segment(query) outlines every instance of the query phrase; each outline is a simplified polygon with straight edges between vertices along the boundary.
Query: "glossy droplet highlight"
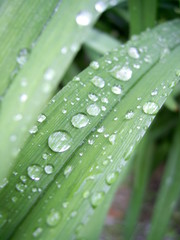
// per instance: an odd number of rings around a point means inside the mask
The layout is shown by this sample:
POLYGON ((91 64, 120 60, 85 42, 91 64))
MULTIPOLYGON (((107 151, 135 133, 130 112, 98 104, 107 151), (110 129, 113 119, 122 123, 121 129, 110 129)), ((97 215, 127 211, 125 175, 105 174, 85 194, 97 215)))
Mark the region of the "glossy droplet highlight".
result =
POLYGON ((51 165, 49 164, 45 166, 44 169, 45 173, 49 175, 53 173, 54 167, 51 165))
POLYGON ((97 104, 92 104, 88 106, 87 109, 87 113, 92 116, 98 116, 101 110, 100 109, 97 104))
POLYGON ((99 193, 94 193, 91 198, 91 204, 93 208, 95 208, 99 206, 102 201, 104 197, 104 192, 97 192, 99 193))
POLYGON ((39 181, 42 175, 42 168, 38 165, 35 164, 30 166, 27 168, 27 173, 28 175, 32 180, 39 181))
POLYGON ((111 90, 114 94, 119 95, 122 93, 122 90, 120 86, 113 86, 111 89, 111 90))
POLYGON ((127 81, 131 79, 132 75, 132 71, 129 67, 125 66, 121 68, 119 65, 118 67, 114 67, 116 68, 112 69, 111 73, 112 75, 113 76, 117 79, 123 81, 127 81))
POLYGON ((20 50, 20 51, 16 59, 17 62, 20 66, 21 67, 26 63, 28 58, 29 52, 25 47, 24 49, 20 50))
POLYGON ((57 225, 60 220, 61 217, 58 211, 52 210, 48 215, 46 219, 47 224, 51 227, 53 227, 57 225))
POLYGON ((46 117, 44 114, 40 114, 38 117, 38 122, 43 123, 41 122, 45 121, 46 117))
POLYGON ((107 7, 107 3, 106 3, 102 1, 98 1, 95 5, 95 8, 97 12, 101 13, 105 11, 107 7))
POLYGON ((30 134, 35 134, 38 130, 38 128, 35 124, 29 131, 30 134))
POLYGON ((95 69, 95 70, 99 68, 99 63, 96 61, 94 61, 90 63, 91 68, 95 69))
POLYGON ((72 118, 71 122, 74 127, 78 128, 82 128, 88 125, 89 121, 88 117, 84 114, 80 113, 76 115, 72 117, 72 118))
POLYGON ((64 152, 70 148, 71 146, 72 139, 70 135, 70 134, 65 131, 57 131, 59 132, 55 132, 50 135, 48 139, 48 144, 52 151, 57 152, 64 152))
POLYGON ((158 112, 158 108, 159 108, 157 104, 154 102, 147 102, 143 105, 143 109, 144 113, 151 115, 156 114, 158 112))
POLYGON ((137 48, 133 47, 130 47, 128 51, 128 55, 133 58, 136 59, 138 59, 140 56, 138 51, 137 48))
POLYGON ((79 12, 77 16, 76 17, 76 23, 80 26, 86 26, 90 25, 90 24, 92 20, 92 14, 89 12, 85 10, 80 12, 79 12))
POLYGON ((106 178, 106 183, 109 185, 113 184, 116 180, 118 175, 116 172, 112 172, 114 173, 109 173, 106 178))
POLYGON ((103 88, 105 86, 105 82, 102 78, 98 76, 94 76, 91 80, 91 81, 95 86, 99 88, 103 88))

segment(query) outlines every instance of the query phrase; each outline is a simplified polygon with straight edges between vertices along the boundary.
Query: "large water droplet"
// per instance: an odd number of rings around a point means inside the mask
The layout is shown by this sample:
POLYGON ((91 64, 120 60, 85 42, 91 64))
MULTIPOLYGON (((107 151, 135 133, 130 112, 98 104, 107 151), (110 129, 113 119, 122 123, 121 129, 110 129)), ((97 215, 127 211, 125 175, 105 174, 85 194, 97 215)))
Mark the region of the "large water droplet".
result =
POLYGON ((101 77, 97 76, 94 76, 91 80, 91 81, 95 86, 99 88, 103 88, 105 86, 105 82, 104 81, 101 77))
POLYGON ((54 169, 52 165, 49 164, 45 166, 44 169, 45 173, 49 175, 50 174, 52 174, 54 169))
POLYGON ((61 217, 58 211, 55 211, 54 209, 52 210, 51 211, 48 215, 46 219, 47 224, 51 227, 53 227, 57 225, 60 220, 61 217))
POLYGON ((72 117, 72 118, 71 122, 74 127, 78 128, 82 128, 88 125, 89 121, 88 117, 84 114, 80 113, 76 115, 72 117))
POLYGON ((48 139, 48 144, 52 151, 57 152, 64 152, 70 148, 71 146, 72 139, 70 135, 70 134, 65 131, 57 131, 59 132, 55 132, 50 135, 48 139))
POLYGON ((28 176, 33 180, 37 181, 40 180, 40 179, 42 175, 42 168, 38 165, 34 164, 34 165, 29 166, 27 169, 28 176))
POLYGON ((120 86, 112 86, 111 90, 114 94, 119 95, 122 93, 122 90, 120 86))
POLYGON ((118 174, 115 172, 111 173, 109 173, 106 178, 106 180, 107 184, 111 185, 112 184, 116 181, 118 174))
POLYGON ((26 63, 28 58, 29 52, 25 47, 24 49, 20 50, 20 51, 16 59, 17 62, 20 66, 21 67, 26 63))
POLYGON ((89 12, 85 10, 80 12, 79 12, 77 16, 76 17, 76 23, 80 26, 87 26, 91 23, 92 19, 92 14, 89 12))
POLYGON ((92 104, 88 106, 87 109, 87 113, 92 116, 98 116, 101 110, 100 109, 97 104, 92 104))
POLYGON ((96 61, 94 61, 90 63, 91 68, 95 69, 95 70, 99 68, 99 63, 96 61))
POLYGON ((143 109, 144 113, 151 115, 156 114, 158 112, 158 108, 159 108, 157 104, 154 102, 147 102, 143 105, 143 109))
POLYGON ((104 197, 104 192, 97 192, 99 193, 94 193, 91 198, 91 204, 93 208, 95 208, 100 205, 100 204, 102 201, 104 197))
POLYGON ((130 47, 128 51, 129 56, 135 59, 138 59, 140 56, 138 51, 137 48, 133 47, 130 47))
POLYGON ((132 75, 132 71, 129 67, 125 66, 121 68, 120 66, 113 68, 111 72, 112 76, 113 76, 117 79, 123 81, 127 81, 131 79, 132 75))

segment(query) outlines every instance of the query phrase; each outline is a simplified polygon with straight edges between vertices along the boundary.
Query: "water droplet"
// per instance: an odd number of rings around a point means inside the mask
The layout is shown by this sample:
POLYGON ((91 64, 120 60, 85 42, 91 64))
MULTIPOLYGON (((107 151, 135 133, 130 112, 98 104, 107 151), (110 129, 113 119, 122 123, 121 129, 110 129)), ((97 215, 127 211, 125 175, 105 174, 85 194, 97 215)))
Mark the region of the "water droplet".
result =
POLYGON ((113 76, 117 79, 123 81, 127 81, 131 79, 132 75, 132 71, 129 67, 125 66, 121 68, 120 66, 115 66, 117 67, 113 68, 111 72, 112 76, 113 76))
POLYGON ((113 86, 111 89, 111 90, 114 94, 119 95, 122 93, 122 90, 120 86, 113 86))
POLYGON ((46 119, 46 116, 44 114, 40 114, 38 117, 38 120, 37 121, 41 123, 46 119))
POLYGON ((158 108, 159 108, 157 104, 154 102, 147 102, 143 105, 143 109, 144 113, 151 115, 156 114, 158 112, 158 108))
POLYGON ((113 146, 115 144, 116 136, 115 134, 111 134, 113 135, 109 136, 109 141, 113 146))
POLYGON ((138 59, 140 56, 138 51, 137 48, 133 47, 130 47, 128 51, 129 56, 135 59, 138 59))
POLYGON ((16 189, 20 192, 24 192, 25 188, 26 190, 26 185, 22 183, 17 183, 16 185, 16 189))
POLYGON ((7 221, 7 220, 4 213, 0 212, 0 228, 2 228, 7 221))
POLYGON ((51 211, 48 215, 46 219, 47 224, 51 227, 53 227, 57 225, 60 220, 61 217, 58 211, 55 211, 54 209, 52 210, 51 211))
POLYGON ((37 227, 33 233, 32 232, 33 237, 39 237, 41 234, 43 230, 42 228, 38 227, 38 229, 37 227))
POLYGON ((125 118, 129 120, 130 118, 131 120, 134 116, 134 112, 131 110, 132 111, 128 111, 125 116, 125 118))
POLYGON ((102 1, 99 1, 95 4, 95 8, 97 12, 101 13, 105 11, 107 7, 107 4, 106 3, 102 1))
POLYGON ((95 208, 99 206, 102 201, 104 197, 104 192, 97 192, 99 193, 94 193, 91 198, 91 204, 93 208, 95 208))
POLYGON ((55 132, 50 135, 48 139, 48 144, 52 151, 57 152, 65 152, 67 150, 71 147, 72 138, 71 138, 70 134, 64 131, 57 131, 59 132, 55 132))
POLYGON ((52 174, 54 169, 52 165, 48 164, 50 165, 46 165, 44 168, 45 173, 49 175, 50 174, 52 174))
POLYGON ((64 176, 67 177, 69 176, 72 171, 72 169, 73 169, 71 165, 68 165, 64 170, 64 176))
POLYGON ((90 67, 96 70, 97 69, 99 68, 99 63, 96 61, 94 61, 90 63, 90 67))
POLYGON ((26 93, 25 95, 24 92, 20 97, 20 101, 23 102, 27 101, 28 97, 26 93))
POLYGON ((97 104, 92 104, 88 106, 87 109, 87 113, 92 116, 98 116, 101 110, 100 109, 97 104))
POLYGON ((109 102, 108 99, 109 98, 103 97, 101 99, 102 104, 103 103, 108 103, 109 102))
POLYGON ((14 116, 14 120, 17 121, 23 120, 21 119, 23 118, 22 114, 18 114, 14 116))
POLYGON ((91 93, 89 94, 88 95, 89 99, 95 102, 99 99, 98 98, 95 94, 91 93))
POLYGON ((24 183, 27 181, 27 177, 25 175, 21 175, 23 176, 20 176, 20 180, 24 183))
POLYGON ((71 214, 71 216, 72 218, 76 216, 77 215, 77 211, 73 211, 71 214))
POLYGON ((89 197, 90 193, 87 189, 83 194, 83 198, 85 199, 89 197))
POLYGON ((179 77, 180 77, 180 70, 178 70, 180 69, 176 70, 176 76, 179 77))
POLYGON ((29 131, 30 134, 33 134, 37 132, 38 130, 38 128, 35 124, 29 131))
POLYGON ((78 128, 82 128, 88 125, 89 121, 88 117, 84 114, 80 113, 76 115, 72 117, 72 118, 71 122, 74 127, 78 128))
POLYGON ((113 183, 116 181, 118 174, 115 172, 111 173, 109 173, 106 178, 106 181, 108 185, 114 184, 113 183))
POLYGON ((55 75, 55 71, 51 68, 49 68, 45 71, 44 78, 46 81, 50 81, 53 80, 53 79, 55 75))
POLYGON ((158 90, 156 89, 151 92, 151 96, 156 96, 158 94, 158 90))
POLYGON ((11 201, 15 203, 18 199, 15 195, 14 198, 13 196, 11 200, 13 200, 11 201))
POLYGON ((42 175, 42 168, 38 165, 35 164, 30 166, 27 168, 28 177, 29 176, 32 180, 39 181, 42 175))
POLYGON ((17 62, 20 66, 21 67, 26 63, 28 58, 29 52, 25 47, 24 49, 20 50, 20 51, 16 59, 17 62))
POLYGON ((99 88, 103 88, 105 86, 105 82, 104 81, 101 77, 97 76, 94 76, 91 80, 91 81, 95 86, 99 88))
POLYGON ((77 16, 76 17, 76 23, 80 26, 87 26, 91 23, 92 19, 92 14, 89 12, 85 10, 80 12, 79 12, 77 16))
POLYGON ((0 183, 0 189, 4 188, 8 183, 8 179, 7 178, 3 178, 0 183))
POLYGON ((105 129, 103 125, 102 127, 98 128, 97 131, 99 133, 103 133, 105 129))

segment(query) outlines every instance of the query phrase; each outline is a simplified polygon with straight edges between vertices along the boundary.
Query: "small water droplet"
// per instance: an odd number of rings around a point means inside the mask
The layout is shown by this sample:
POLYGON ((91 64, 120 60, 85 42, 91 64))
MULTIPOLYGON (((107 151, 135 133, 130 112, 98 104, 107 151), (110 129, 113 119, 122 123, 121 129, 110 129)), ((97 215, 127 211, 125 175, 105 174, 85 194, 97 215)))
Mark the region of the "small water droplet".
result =
POLYGON ((4 213, 0 212, 0 228, 2 228, 7 221, 6 217, 4 213))
POLYGON ((58 211, 55 211, 54 209, 52 210, 51 211, 48 215, 46 219, 47 224, 51 227, 53 227, 57 225, 60 220, 61 217, 58 211))
POLYGON ((81 11, 77 14, 76 19, 76 23, 80 26, 87 26, 91 24, 92 18, 92 14, 89 12, 85 10, 83 11, 81 11))
POLYGON ((84 114, 80 113, 72 117, 71 122, 74 127, 78 128, 82 128, 88 125, 89 121, 88 117, 84 114))
POLYGON ((26 63, 28 58, 29 52, 25 47, 24 49, 22 49, 20 50, 18 55, 16 59, 17 62, 20 66, 21 67, 26 63))
POLYGON ((3 178, 0 183, 0 189, 4 188, 8 183, 8 179, 7 178, 3 178))
POLYGON ((27 181, 27 177, 25 175, 21 175, 23 176, 20 176, 20 180, 24 183, 27 181))
POLYGON ((90 193, 87 189, 83 194, 83 198, 85 199, 89 197, 90 193))
POLYGON ((151 115, 156 114, 158 112, 158 108, 159 108, 157 104, 154 102, 147 102, 143 105, 143 109, 144 113, 151 115))
POLYGON ((30 134, 35 134, 38 130, 38 128, 35 124, 29 131, 30 134))
POLYGON ((126 120, 127 118, 128 120, 133 118, 134 116, 134 112, 131 110, 127 112, 125 116, 126 120))
POLYGON ((49 175, 50 174, 52 174, 54 169, 52 165, 49 164, 45 166, 44 169, 45 173, 49 175))
POLYGON ((109 173, 106 178, 106 181, 108 185, 114 184, 113 183, 116 181, 118 174, 115 172, 111 173, 109 173))
POLYGON ((98 116, 101 110, 100 109, 97 104, 92 104, 88 106, 87 109, 87 113, 92 116, 98 116))
POLYGON ((44 78, 46 81, 52 81, 55 75, 55 71, 51 68, 49 68, 45 71, 44 78))
POLYGON ((20 192, 24 192, 25 188, 26 190, 26 185, 22 183, 17 183, 16 185, 16 189, 20 192))
POLYGON ((94 193, 91 198, 91 204, 93 208, 95 208, 99 206, 102 201, 104 197, 104 192, 97 192, 99 193, 94 193))
POLYGON ((133 58, 136 59, 138 59, 140 56, 138 51, 137 48, 133 47, 130 47, 128 51, 128 55, 133 58))
POLYGON ((42 168, 38 165, 35 164, 30 166, 27 168, 28 177, 29 176, 32 180, 39 181, 42 175, 42 168))
POLYGON ((107 7, 107 3, 100 0, 101 1, 99 1, 95 4, 95 8, 97 12, 101 13, 105 11, 107 7))
POLYGON ((120 66, 117 66, 111 70, 111 72, 112 76, 113 76, 117 79, 123 81, 127 81, 131 79, 132 75, 132 71, 129 67, 125 66, 121 68, 120 66))
POLYGON ((71 165, 68 165, 64 170, 64 176, 67 177, 69 176, 72 171, 72 169, 73 169, 71 165))
POLYGON ((108 103, 109 102, 108 99, 109 98, 103 97, 101 99, 102 104, 103 103, 108 103))
POLYGON ((99 88, 103 88, 105 86, 105 82, 104 81, 101 77, 97 76, 94 76, 91 80, 91 81, 95 86, 99 88))
POLYGON ((64 152, 70 148, 71 146, 72 139, 70 135, 70 134, 65 131, 57 131, 59 132, 55 132, 50 135, 48 139, 48 144, 52 151, 57 152, 64 152))
POLYGON ((122 93, 122 90, 120 86, 115 86, 117 85, 113 86, 112 86, 111 90, 114 94, 119 95, 122 93))
POLYGON ((103 125, 102 127, 98 128, 97 131, 99 133, 103 133, 105 129, 103 125))
POLYGON ((116 136, 115 134, 111 134, 113 135, 109 136, 109 141, 113 146, 115 144, 116 136))
POLYGON ((46 117, 44 114, 40 114, 38 117, 38 120, 37 121, 41 123, 44 121, 45 121, 46 117))
POLYGON ((27 101, 28 97, 27 94, 23 93, 20 97, 20 101, 23 102, 27 101))
POLYGON ((151 96, 156 96, 158 94, 158 90, 156 89, 151 92, 151 96))
POLYGON ((90 67, 96 70, 99 68, 99 63, 96 61, 94 61, 90 63, 90 67))
POLYGON ((98 98, 95 94, 91 93, 89 94, 88 95, 89 99, 95 102, 99 99, 98 98))
POLYGON ((13 196, 11 200, 13 200, 11 201, 15 203, 18 199, 15 195, 14 198, 13 196))
POLYGON ((176 76, 179 77, 180 77, 180 70, 178 70, 180 69, 176 70, 176 76))
POLYGON ((41 234, 43 230, 42 228, 38 227, 38 229, 37 227, 33 233, 32 232, 33 237, 39 237, 41 234))

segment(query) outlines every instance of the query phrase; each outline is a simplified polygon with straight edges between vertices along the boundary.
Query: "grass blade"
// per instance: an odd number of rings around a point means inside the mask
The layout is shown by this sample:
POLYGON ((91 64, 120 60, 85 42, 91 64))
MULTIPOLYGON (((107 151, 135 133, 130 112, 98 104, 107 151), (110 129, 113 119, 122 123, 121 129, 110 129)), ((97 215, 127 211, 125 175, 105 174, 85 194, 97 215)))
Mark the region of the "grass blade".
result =
POLYGON ((115 172, 115 178, 118 171, 125 169, 126 161, 131 154, 155 116, 150 114, 145 114, 142 110, 142 105, 147 111, 146 101, 155 101, 158 107, 154 113, 161 107, 179 78, 175 73, 178 68, 178 61, 180 49, 179 45, 179 20, 155 28, 153 31, 148 31, 138 39, 104 57, 98 61, 100 67, 95 69, 91 66, 84 71, 53 98, 50 104, 43 112, 47 119, 37 125, 38 131, 28 139, 24 147, 18 156, 17 161, 9 178, 9 183, 1 190, 1 196, 4 200, 2 208, 6 219, 1 232, 2 237, 7 238, 17 229, 14 239, 18 238, 24 234, 30 236, 39 225, 38 221, 40 212, 38 209, 43 209, 43 220, 40 225, 43 230, 42 238, 51 239, 62 234, 62 239, 68 239, 73 233, 68 231, 70 223, 75 230, 81 218, 85 223, 95 211, 95 202, 90 207, 88 198, 82 198, 83 191, 88 190, 90 195, 102 188, 103 196, 110 190, 112 181, 107 175, 115 172), (49 147, 47 143, 49 136, 55 131, 64 131, 68 133, 67 140, 71 135, 72 141, 68 150, 60 153, 55 153, 49 147), (62 208, 61 225, 53 229, 46 228, 46 217, 53 208, 58 210, 67 202, 71 202, 68 208, 62 208), (132 76, 129 81, 118 81, 114 74, 114 67, 120 66, 117 60, 121 61, 121 68, 126 63, 127 59, 132 70, 132 76), (75 128, 72 124, 72 118, 81 112, 90 120, 86 127, 75 128), (145 52, 140 51, 141 59, 136 59, 127 55, 129 48, 133 46, 141 49, 143 45, 149 46, 145 52), (96 104, 94 117, 87 109, 93 101, 87 98, 90 93, 96 94, 99 99, 96 104), (172 52, 159 62, 160 57, 164 49, 161 40, 172 52), (123 94, 114 94, 111 88, 120 83, 123 94), (50 175, 45 174, 43 170, 47 165, 51 165, 53 170, 50 175), (31 175, 33 169, 39 169, 40 177, 38 174, 36 181, 32 181, 35 177, 31 175), (150 94, 156 88, 160 89, 158 95, 154 96, 150 94), (139 69, 132 67, 140 62, 145 59, 139 69), (22 223, 24 227, 16 228, 27 214, 27 218, 22 223), (74 211, 79 213, 75 220, 72 216, 74 211), (102 130, 103 125, 106 130, 101 134, 102 130), (67 223, 70 214, 72 219, 67 223), (97 106, 101 109, 101 113, 97 110, 97 106), (173 40, 176 33, 177 41, 173 40), (94 133, 95 126, 99 129, 94 133), (162 84, 168 86, 162 89, 162 84), (137 119, 141 121, 141 128, 137 119), (97 81, 97 76, 102 78, 97 81), (44 195, 40 198, 42 191, 44 195), (151 44, 156 41, 156 45, 151 44), (24 229, 28 230, 25 234, 24 229), (76 181, 76 185, 72 184, 76 181))

